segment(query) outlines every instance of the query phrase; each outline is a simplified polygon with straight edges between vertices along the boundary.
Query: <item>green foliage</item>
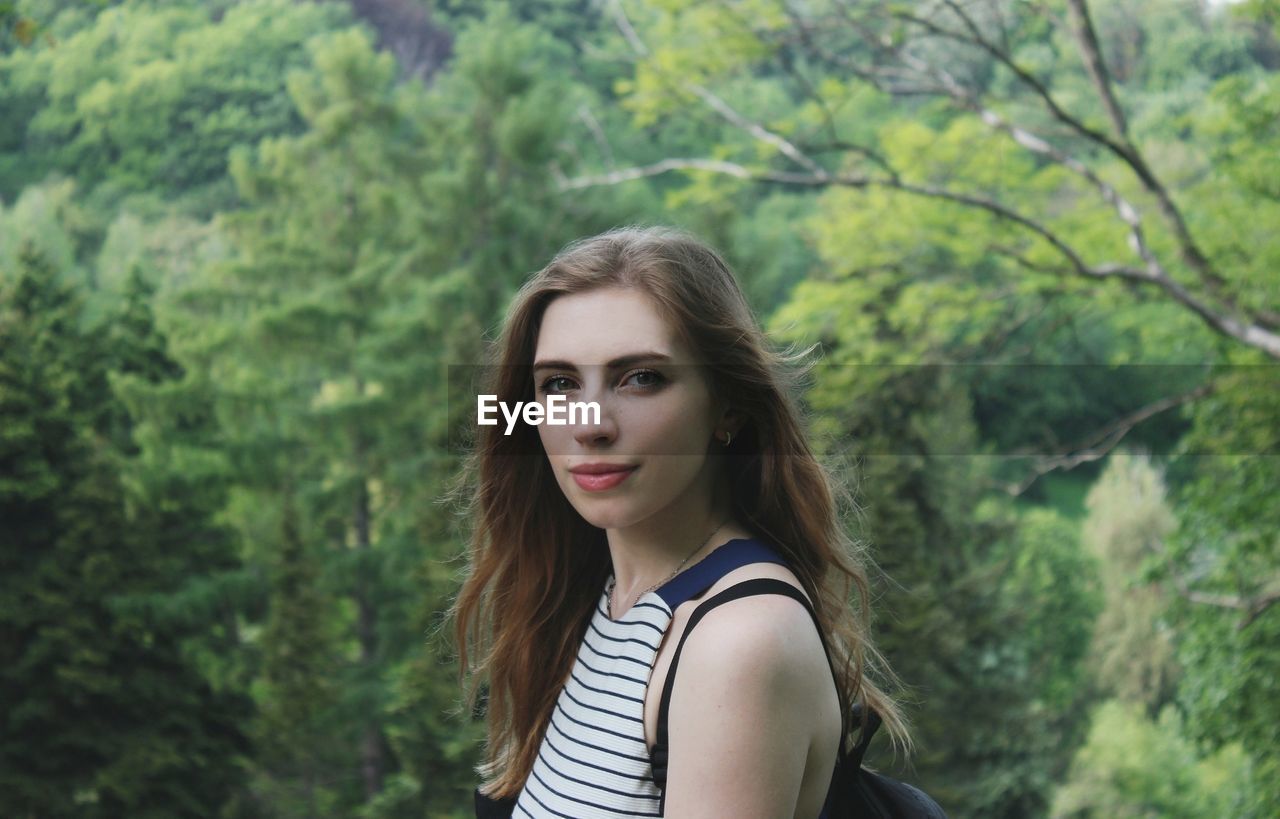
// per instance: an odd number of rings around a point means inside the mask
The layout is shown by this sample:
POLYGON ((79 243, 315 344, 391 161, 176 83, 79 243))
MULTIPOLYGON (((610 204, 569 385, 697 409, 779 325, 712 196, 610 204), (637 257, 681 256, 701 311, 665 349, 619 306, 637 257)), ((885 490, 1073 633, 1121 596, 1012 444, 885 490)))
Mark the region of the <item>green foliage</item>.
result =
POLYGON ((1074 759, 1069 780, 1057 791, 1050 816, 1054 819, 1090 819, 1140 817, 1245 817, 1263 814, 1249 814, 1246 801, 1250 778, 1249 761, 1237 744, 1202 759, 1188 738, 1181 717, 1172 705, 1163 708, 1155 722, 1148 718, 1138 704, 1109 699, 1096 707, 1088 740, 1074 759))
POLYGON ((479 341, 526 270, 556 247, 543 228, 563 207, 552 199, 546 171, 570 97, 551 66, 559 47, 501 7, 460 34, 456 69, 429 88, 397 82, 394 62, 357 30, 335 32, 308 43, 312 67, 289 74, 286 85, 306 130, 234 152, 229 170, 245 206, 219 219, 232 251, 202 270, 199 279, 172 295, 192 367, 208 368, 221 385, 215 408, 236 454, 238 488, 227 513, 272 577, 267 625, 254 639, 263 660, 257 690, 264 716, 256 732, 275 749, 258 772, 255 788, 284 816, 365 811, 372 817, 444 812, 469 794, 478 735, 452 704, 459 694, 443 645, 422 645, 453 579, 429 567, 458 549, 452 525, 432 504, 456 464, 445 443, 462 403, 445 401, 435 374, 478 361, 479 341))
POLYGON ((199 374, 182 368, 171 355, 167 338, 156 327, 152 309, 154 289, 136 266, 126 279, 120 301, 106 326, 112 352, 111 384, 122 406, 111 418, 114 434, 127 458, 116 466, 128 492, 126 504, 131 527, 146 534, 157 551, 138 554, 159 565, 199 567, 185 570, 182 583, 172 588, 150 589, 115 599, 118 613, 167 620, 186 634, 182 647, 219 689, 247 689, 250 669, 239 651, 242 647, 238 617, 252 613, 252 600, 261 593, 259 578, 238 560, 238 545, 228 528, 215 522, 226 504, 232 471, 213 412, 213 386, 199 374), (171 554, 173 544, 182 544, 181 561, 171 554))
POLYGON ((239 488, 230 513, 235 526, 255 544, 253 558, 270 577, 269 619, 254 640, 262 657, 257 692, 264 713, 255 733, 273 750, 257 773, 257 789, 281 816, 343 813, 379 783, 345 777, 375 754, 385 754, 384 725, 388 694, 381 663, 395 661, 412 641, 404 631, 410 594, 396 566, 409 565, 417 552, 412 500, 423 463, 409 413, 426 403, 421 381, 423 331, 402 321, 403 311, 421 308, 421 281, 413 275, 431 251, 429 236, 415 229, 423 220, 419 181, 425 170, 423 145, 430 139, 417 112, 421 100, 412 87, 396 87, 392 57, 374 53, 365 33, 348 29, 313 40, 307 47, 315 68, 288 75, 289 96, 307 126, 301 136, 272 138, 232 156, 231 172, 246 208, 225 215, 221 226, 234 251, 205 270, 199 282, 175 294, 182 308, 175 319, 203 343, 186 348, 193 361, 207 362, 223 385, 215 410, 234 447, 239 488))
POLYGON ((1080 548, 1080 534, 1074 523, 1062 518, 1050 509, 1030 509, 1021 516, 1017 548, 1006 558, 1010 564, 1002 601, 1014 609, 1025 612, 1019 635, 1025 642, 1028 664, 1036 689, 1050 713, 1066 714, 1078 704, 1081 690, 1089 685, 1084 658, 1102 601, 1097 589, 1099 580, 1110 573, 1111 568, 1080 548))
POLYGON ((1170 539, 1170 556, 1152 566, 1157 578, 1177 577, 1194 592, 1220 602, 1215 605, 1183 598, 1173 610, 1178 634, 1178 659, 1186 669, 1177 694, 1194 736, 1219 748, 1237 740, 1254 760, 1259 815, 1270 815, 1280 808, 1280 789, 1275 772, 1280 771, 1279 712, 1280 658, 1275 649, 1280 633, 1280 606, 1253 606, 1280 585, 1278 544, 1275 535, 1280 519, 1271 488, 1280 482, 1276 417, 1280 417, 1279 391, 1274 366, 1260 366, 1255 356, 1241 356, 1240 366, 1224 371, 1214 394, 1191 409, 1194 427, 1181 444, 1188 460, 1187 477, 1174 496, 1180 526, 1170 539))
POLYGON ((341 680, 334 672, 340 665, 340 638, 332 618, 321 613, 334 610, 336 601, 317 582, 321 570, 319 553, 305 544, 291 497, 285 496, 279 524, 278 547, 267 563, 270 580, 270 611, 259 638, 262 656, 257 684, 260 718, 254 726, 263 764, 256 777, 255 790, 276 816, 331 815, 340 803, 334 790, 318 785, 319 772, 338 770, 349 762, 345 749, 330 742, 341 680))
POLYGON ((1084 525, 1084 543, 1103 569, 1099 574, 1100 589, 1105 601, 1094 635, 1093 658, 1094 674, 1100 689, 1125 702, 1142 705, 1154 716, 1171 700, 1179 670, 1174 660, 1174 636, 1163 611, 1167 603, 1164 592, 1142 578, 1144 565, 1162 553, 1164 541, 1177 524, 1168 502, 1162 473, 1147 457, 1126 452, 1113 453, 1085 501, 1090 514, 1084 525))
POLYGON ((914 335, 916 313, 894 312, 893 295, 891 274, 872 273, 863 278, 802 282, 788 305, 773 317, 780 339, 823 338, 827 353, 805 401, 818 415, 815 429, 832 448, 827 456, 860 462, 862 528, 872 543, 872 557, 892 582, 877 599, 878 638, 891 664, 908 685, 921 753, 911 777, 958 815, 1027 815, 1043 811, 1057 770, 1064 768, 1084 725, 1076 714, 1084 690, 1080 667, 1096 605, 1088 590, 1094 567, 1079 554, 1072 526, 1049 512, 1031 512, 1020 520, 1006 504, 981 502, 982 487, 992 480, 981 459, 950 456, 976 452, 971 405, 957 374, 950 368, 890 364, 892 353, 912 344, 945 346, 945 340, 914 335))
POLYGON ((47 260, 61 277, 74 283, 87 284, 90 276, 88 269, 91 263, 88 248, 97 241, 98 228, 93 214, 87 210, 76 192, 74 180, 62 179, 26 188, 10 208, 0 205, 0 282, 17 274, 20 253, 25 246, 47 260))
POLYGON ((635 22, 647 32, 650 52, 637 64, 634 78, 619 81, 614 88, 622 98, 622 106, 633 114, 635 127, 644 128, 681 106, 695 102, 697 97, 681 83, 706 84, 732 76, 746 63, 769 56, 773 49, 765 37, 786 27, 786 18, 777 4, 766 0, 752 0, 727 13, 725 7, 676 1, 642 6, 635 22), (716 42, 716 48, 704 48, 707 42, 716 42))
POLYGON ((7 150, 0 168, 0 197, 12 199, 20 189, 54 170, 76 177, 86 188, 99 188, 107 203, 127 193, 144 192, 171 197, 190 195, 200 212, 229 204, 226 177, 227 152, 236 145, 252 144, 265 135, 296 132, 300 124, 281 83, 286 73, 306 58, 301 46, 309 37, 350 18, 337 3, 300 4, 271 0, 237 3, 215 20, 206 4, 153 5, 133 2, 103 10, 92 22, 53 45, 16 52, 0 59, 0 105, 33 111, 22 133, 11 120, 2 138, 7 150))
POLYGON ((0 5, 0 54, 19 48, 30 47, 37 38, 43 36, 47 40, 51 37, 46 30, 45 21, 31 15, 29 11, 23 8, 25 4, 8 0, 4 0, 0 5))
POLYGON ((1225 75, 1249 70, 1255 62, 1249 52, 1250 38, 1246 29, 1204 5, 1173 0, 1122 0, 1098 5, 1095 10, 1095 26, 1104 33, 1103 54, 1123 85, 1140 88, 1149 99, 1157 99, 1160 93, 1187 83, 1212 82, 1225 75))
POLYGON ((1242 18, 1253 19, 1262 24, 1271 26, 1278 36, 1280 36, 1280 3, 1275 0, 1244 0, 1238 6, 1236 11, 1242 18))
MULTIPOLYGON (((947 4, 623 3, 647 51, 637 58, 611 7, 578 0, 448 2, 431 7, 455 32, 451 62, 424 82, 405 81, 344 3, 19 0, 0 6, 0 509, 4 700, 11 714, 0 777, 0 812, 17 815, 466 816, 481 729, 464 713, 440 616, 457 584, 460 526, 434 503, 458 463, 448 435, 467 420, 447 370, 474 365, 518 283, 568 240, 626 222, 677 222, 719 246, 780 341, 821 342, 827 355, 804 399, 826 458, 856 464, 865 512, 859 531, 878 563, 875 633, 902 679, 921 754, 901 775, 934 791, 955 816, 1211 815, 1270 816, 1277 811, 1276 606, 1248 609, 1275 589, 1277 383, 1266 367, 1168 376, 1138 363, 1267 362, 1153 287, 1080 277, 1037 231, 925 189, 1000 202, 1081 250, 1084 261, 1139 264, 1128 229, 1086 178, 1024 147, 924 84, 894 95, 856 67, 885 67, 917 14, 967 33, 947 4), (1027 459, 985 456, 1070 449, 1119 415, 1222 375, 1212 397, 1142 422, 1125 443, 1213 455, 1171 459, 1164 476, 1147 459, 1113 452, 1090 493, 1088 464, 1007 498, 1027 459), (687 157, 719 158, 758 171, 808 171, 740 125, 746 119, 791 142, 827 171, 920 187, 761 184, 705 170, 557 191, 558 179, 687 157), (708 105, 689 82, 711 91, 743 120, 708 105), (1104 696, 1085 746, 1085 704, 1104 696)), ((1089 5, 1132 139, 1167 188, 1216 278, 1196 273, 1157 204, 1118 155, 1066 128, 1010 68, 956 35, 913 39, 910 53, 968 83, 981 106, 1066 150, 1137 209, 1151 247, 1188 294, 1274 324, 1280 254, 1277 4, 1268 0, 1211 9, 1190 0, 1123 0, 1089 5)), ((957 4, 1085 127, 1115 133, 1059 4, 957 4)))
MULTIPOLYGON (((153 522, 154 505, 140 516, 121 474, 130 473, 129 417, 110 387, 110 374, 119 368, 162 380, 172 375, 163 365, 162 343, 141 315, 115 339, 83 325, 77 292, 60 283, 47 261, 30 249, 20 254, 18 274, 0 290, 0 486, 0 607, 0 620, 6 729, 0 748, 0 807, 7 816, 203 816, 229 800, 243 780, 242 760, 250 750, 240 726, 247 717, 247 700, 233 688, 213 685, 184 649, 211 636, 211 623, 194 616, 169 616, 164 608, 130 605, 143 597, 178 605, 186 577, 214 572, 225 553, 215 540, 203 549, 193 548, 153 522)), ((175 495, 166 500, 195 538, 213 535, 199 505, 175 495)))

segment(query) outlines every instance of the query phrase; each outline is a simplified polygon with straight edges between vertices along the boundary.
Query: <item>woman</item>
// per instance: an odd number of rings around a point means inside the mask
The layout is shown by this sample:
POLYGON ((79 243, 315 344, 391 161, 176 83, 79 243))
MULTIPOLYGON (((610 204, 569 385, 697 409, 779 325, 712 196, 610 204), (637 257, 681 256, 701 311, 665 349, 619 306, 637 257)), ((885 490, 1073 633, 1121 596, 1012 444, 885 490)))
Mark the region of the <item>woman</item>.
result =
POLYGON ((568 424, 483 425, 465 477, 474 527, 469 573, 452 607, 463 670, 487 682, 488 746, 476 798, 478 816, 638 816, 814 819, 824 815, 845 717, 860 703, 879 713, 895 742, 911 745, 902 715, 865 670, 885 666, 868 639, 868 582, 837 519, 835 488, 806 443, 793 397, 798 392, 788 357, 771 352, 732 272, 716 252, 682 230, 628 227, 570 244, 518 291, 495 348, 489 392, 509 406, 560 395, 568 402, 595 402, 600 412, 568 424), (685 634, 693 610, 719 592, 754 578, 776 578, 799 590, 812 609, 782 594, 751 595, 717 606, 685 634), (857 614, 846 603, 856 586, 857 614))

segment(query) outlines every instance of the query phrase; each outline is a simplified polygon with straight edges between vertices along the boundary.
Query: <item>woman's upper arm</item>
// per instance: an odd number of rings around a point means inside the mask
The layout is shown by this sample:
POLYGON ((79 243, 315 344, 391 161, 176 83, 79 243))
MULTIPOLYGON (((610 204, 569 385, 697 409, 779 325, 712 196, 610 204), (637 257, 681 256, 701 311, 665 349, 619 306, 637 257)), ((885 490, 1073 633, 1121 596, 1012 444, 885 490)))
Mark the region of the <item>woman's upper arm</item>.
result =
POLYGON ((775 819, 794 816, 814 725, 812 702, 820 689, 813 679, 813 648, 821 651, 810 615, 796 601, 776 595, 759 595, 724 604, 707 613, 686 638, 674 680, 668 720, 668 771, 664 816, 668 819, 697 819, 732 816, 742 819, 775 819))

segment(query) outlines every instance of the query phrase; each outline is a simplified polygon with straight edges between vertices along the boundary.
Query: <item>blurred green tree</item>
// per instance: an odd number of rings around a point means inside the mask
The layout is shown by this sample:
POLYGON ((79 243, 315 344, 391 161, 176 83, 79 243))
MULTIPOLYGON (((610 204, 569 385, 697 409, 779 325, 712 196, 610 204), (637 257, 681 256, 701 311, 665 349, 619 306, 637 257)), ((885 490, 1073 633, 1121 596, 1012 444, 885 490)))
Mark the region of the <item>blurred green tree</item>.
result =
POLYGON ((1199 757, 1176 709, 1171 704, 1162 709, 1157 720, 1149 717, 1139 703, 1108 699, 1096 708, 1090 736, 1075 758, 1069 780, 1057 793, 1050 816, 1054 819, 1092 819, 1152 816, 1192 819, 1196 817, 1244 817, 1265 815, 1251 813, 1244 798, 1250 775, 1248 757, 1234 744, 1205 759, 1199 757))
POLYGON ((171 494, 162 509, 144 502, 130 480, 149 472, 132 437, 132 419, 111 386, 113 373, 126 372, 163 384, 177 374, 143 313, 115 337, 82 321, 80 296, 43 257, 29 250, 20 254, 18 275, 5 278, 0 300, 0 517, 1 695, 6 704, 7 724, 0 747, 0 812, 16 816, 206 816, 232 801, 244 778, 250 747, 241 728, 252 706, 242 688, 207 674, 192 646, 218 644, 220 622, 205 619, 212 609, 192 589, 233 562, 226 538, 211 524, 200 494, 171 494))
POLYGON ((340 3, 293 3, 282 0, 251 0, 219 10, 206 3, 163 4, 129 3, 98 10, 89 18, 83 9, 68 9, 44 25, 59 41, 0 55, 0 106, 10 113, 0 126, 0 199, 12 200, 24 186, 41 180, 53 170, 77 178, 94 208, 109 208, 130 194, 169 200, 185 198, 191 212, 204 216, 233 204, 233 191, 227 176, 228 151, 236 145, 253 144, 266 135, 298 132, 302 126, 283 85, 286 73, 306 60, 303 44, 312 35, 351 22, 350 10, 340 3))

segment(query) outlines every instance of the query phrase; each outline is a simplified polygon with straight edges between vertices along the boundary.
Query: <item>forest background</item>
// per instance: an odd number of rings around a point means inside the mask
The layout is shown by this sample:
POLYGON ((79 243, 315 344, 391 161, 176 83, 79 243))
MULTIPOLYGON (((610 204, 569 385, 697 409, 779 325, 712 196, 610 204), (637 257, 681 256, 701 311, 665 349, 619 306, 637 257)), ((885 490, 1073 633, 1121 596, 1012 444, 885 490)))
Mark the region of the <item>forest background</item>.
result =
POLYGON ((462 455, 451 442, 472 408, 450 391, 449 368, 478 363, 515 288, 568 241, 624 223, 676 223, 724 252, 777 342, 822 345, 804 402, 823 456, 859 493, 850 525, 878 563, 875 634, 902 679, 919 751, 906 765, 877 740, 870 761, 927 789, 955 817, 1280 816, 1280 376, 1280 3, 1173 0, 921 0, 667 0, 98 2, 0 1, 0 815, 11 817, 468 817, 481 739, 479 715, 466 712, 443 613, 462 579, 466 524, 442 499, 462 455))

